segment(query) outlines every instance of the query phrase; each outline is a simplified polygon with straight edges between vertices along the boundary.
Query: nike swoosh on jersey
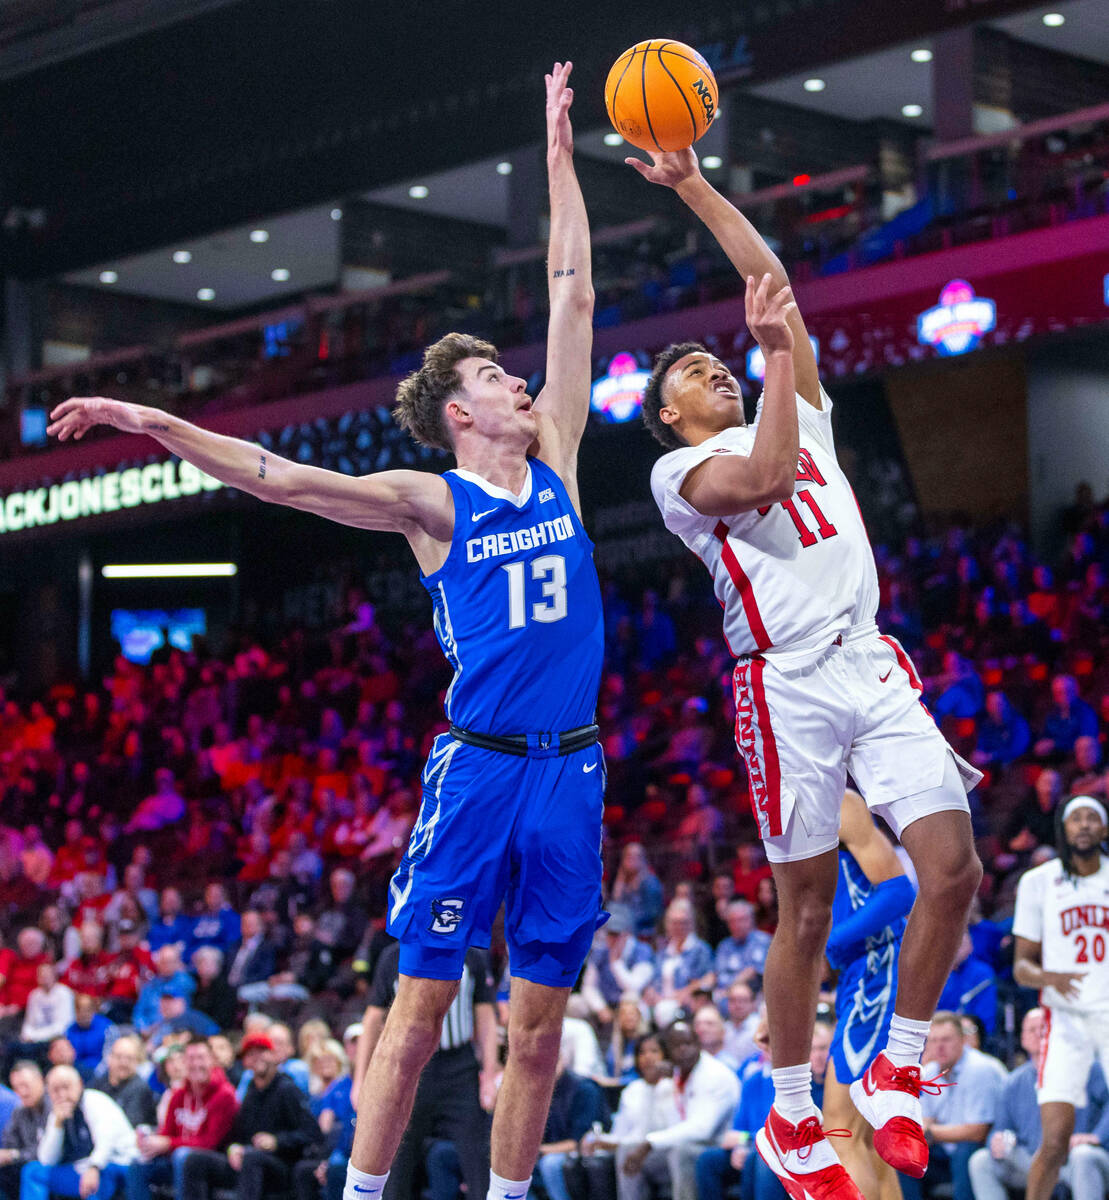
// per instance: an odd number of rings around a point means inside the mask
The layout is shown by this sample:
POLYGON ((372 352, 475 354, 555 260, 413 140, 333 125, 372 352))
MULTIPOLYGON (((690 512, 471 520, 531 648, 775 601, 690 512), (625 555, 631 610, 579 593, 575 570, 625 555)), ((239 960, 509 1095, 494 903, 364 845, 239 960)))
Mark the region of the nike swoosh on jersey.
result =
MULTIPOLYGON (((597 764, 593 763, 594 764, 583 765, 583 773, 589 773, 594 770, 597 764)), ((510 1198, 506 1197, 505 1200, 510 1200, 510 1198)))
POLYGON ((475 522, 497 510, 495 505, 494 507, 479 513, 475 513, 471 515, 472 522, 475 522))
POLYGON ((892 668, 883 676, 878 677, 882 683, 886 682, 890 676, 892 672, 892 668))

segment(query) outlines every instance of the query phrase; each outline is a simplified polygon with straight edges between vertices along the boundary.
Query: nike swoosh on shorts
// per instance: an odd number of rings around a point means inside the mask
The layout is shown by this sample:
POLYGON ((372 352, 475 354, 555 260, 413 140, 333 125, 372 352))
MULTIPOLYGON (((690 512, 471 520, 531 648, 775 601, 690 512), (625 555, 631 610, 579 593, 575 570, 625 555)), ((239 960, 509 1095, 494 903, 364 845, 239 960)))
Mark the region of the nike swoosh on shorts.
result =
MULTIPOLYGON (((583 773, 589 773, 594 770, 597 764, 593 763, 594 764, 583 765, 583 773)), ((505 1200, 511 1200, 511 1197, 506 1197, 505 1200)))

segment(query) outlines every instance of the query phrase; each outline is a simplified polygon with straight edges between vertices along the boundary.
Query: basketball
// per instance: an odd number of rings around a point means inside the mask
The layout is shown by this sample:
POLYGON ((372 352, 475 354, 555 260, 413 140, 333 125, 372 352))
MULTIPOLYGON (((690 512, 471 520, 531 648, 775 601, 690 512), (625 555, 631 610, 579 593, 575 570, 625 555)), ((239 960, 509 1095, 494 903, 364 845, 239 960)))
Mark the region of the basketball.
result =
POLYGON ((609 118, 615 129, 631 144, 646 151, 674 151, 688 148, 705 133, 713 121, 718 105, 718 86, 706 59, 690 46, 673 40, 653 39, 638 43, 619 56, 609 72, 605 87, 605 102, 609 118))

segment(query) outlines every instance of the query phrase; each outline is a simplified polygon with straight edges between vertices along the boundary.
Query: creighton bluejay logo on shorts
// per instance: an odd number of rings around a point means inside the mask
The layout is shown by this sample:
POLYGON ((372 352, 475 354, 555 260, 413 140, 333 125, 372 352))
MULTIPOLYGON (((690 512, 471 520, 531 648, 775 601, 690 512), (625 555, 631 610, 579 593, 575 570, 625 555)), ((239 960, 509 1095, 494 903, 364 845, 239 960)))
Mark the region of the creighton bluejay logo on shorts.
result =
POLYGON ((430 928, 432 932, 444 934, 453 933, 461 922, 464 899, 460 897, 433 899, 431 903, 432 921, 430 928))

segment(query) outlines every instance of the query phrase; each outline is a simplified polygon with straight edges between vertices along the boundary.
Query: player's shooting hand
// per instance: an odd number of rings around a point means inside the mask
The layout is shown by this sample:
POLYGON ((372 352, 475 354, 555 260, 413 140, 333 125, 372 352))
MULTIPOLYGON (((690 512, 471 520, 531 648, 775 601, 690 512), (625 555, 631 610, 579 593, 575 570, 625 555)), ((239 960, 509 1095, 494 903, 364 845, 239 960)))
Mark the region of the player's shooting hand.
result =
POLYGON ((685 181, 700 175, 698 157, 690 146, 684 150, 659 152, 649 151, 652 161, 651 165, 636 157, 627 157, 624 162, 630 165, 647 181, 663 186, 676 188, 685 181))
POLYGON ((792 353, 794 344, 793 335, 788 323, 788 317, 796 308, 791 289, 788 285, 771 294, 771 275, 767 273, 760 279, 749 275, 746 282, 745 301, 747 327, 767 356, 776 352, 792 353))
POLYGON ((90 427, 101 424, 112 426, 124 432, 135 433, 144 432, 138 406, 102 397, 81 397, 66 400, 53 409, 47 433, 63 441, 70 439, 80 440, 90 427))
POLYGON ((572 62, 554 63, 551 73, 545 75, 546 97, 547 147, 548 155, 560 152, 573 153, 573 136, 569 113, 573 98, 573 91, 567 84, 573 66, 572 62))
POLYGON ((1052 988, 1066 999, 1071 1000, 1078 998, 1080 982, 1085 978, 1085 973, 1044 971, 1042 976, 1044 986, 1052 988))

